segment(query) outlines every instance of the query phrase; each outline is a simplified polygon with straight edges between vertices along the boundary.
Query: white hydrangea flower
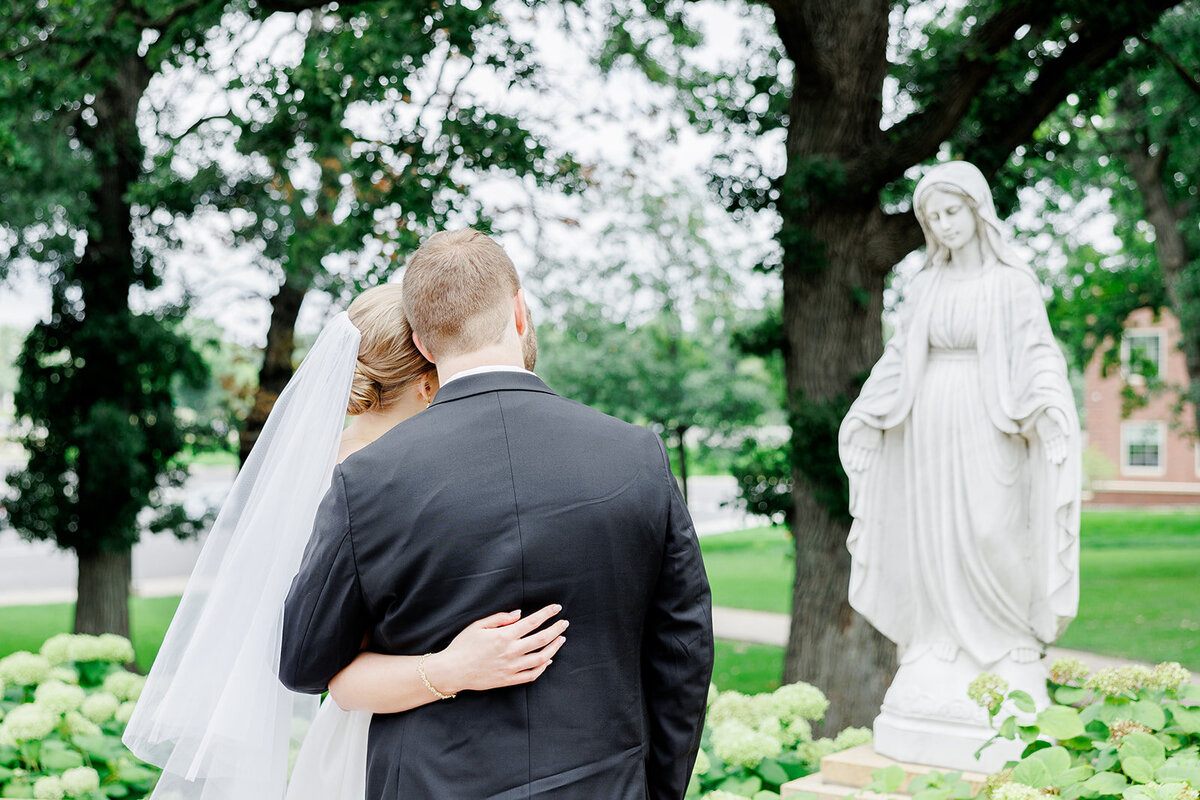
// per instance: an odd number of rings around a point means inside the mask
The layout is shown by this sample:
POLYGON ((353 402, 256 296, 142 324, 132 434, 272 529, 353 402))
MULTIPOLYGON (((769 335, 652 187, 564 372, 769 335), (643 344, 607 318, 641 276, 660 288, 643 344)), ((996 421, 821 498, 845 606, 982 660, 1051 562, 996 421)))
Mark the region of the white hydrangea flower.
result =
POLYGON ((790 721, 784 726, 781 741, 785 747, 794 747, 803 742, 807 742, 812 740, 812 729, 810 721, 801 718, 797 718, 790 721))
POLYGON ((796 749, 799 756, 805 761, 813 765, 819 765, 821 759, 837 751, 834 746, 833 740, 829 738, 822 738, 802 743, 796 749))
POLYGON ((97 724, 107 722, 113 718, 120 704, 120 700, 115 696, 106 692, 99 692, 86 698, 80 709, 83 716, 97 724))
POLYGON ((0 722, 0 747, 8 747, 15 748, 19 745, 17 741, 3 724, 0 722))
POLYGON ((701 749, 698 754, 697 759, 694 765, 692 773, 695 776, 703 775, 708 772, 711 767, 711 760, 705 751, 701 749))
POLYGON ((1048 796, 1046 792, 1017 782, 1008 782, 1000 785, 990 791, 991 800, 1045 800, 1048 796))
POLYGON ((51 668, 51 664, 45 657, 25 651, 18 651, 0 659, 0 681, 6 685, 28 686, 40 683, 46 679, 51 668))
POLYGON ((78 797, 98 790, 100 785, 100 779, 97 771, 89 767, 77 767, 65 771, 60 778, 67 794, 74 797, 78 797))
POLYGON ((38 779, 34 784, 33 789, 33 797, 37 800, 63 800, 66 794, 66 790, 62 781, 58 776, 46 776, 38 779))
POLYGON ((702 796, 701 800, 746 800, 745 796, 735 794, 721 790, 715 790, 702 796))
POLYGON ((133 715, 136 705, 136 701, 126 701, 119 706, 115 714, 115 720, 123 725, 127 725, 133 715))
POLYGON ((769 695, 774 713, 784 724, 796 719, 816 721, 822 719, 829 705, 829 701, 821 690, 810 684, 802 682, 797 682, 779 687, 769 695))
POLYGON ((725 722, 736 720, 749 725, 754 721, 756 714, 751 696, 733 690, 719 693, 709 708, 707 717, 711 728, 715 728, 725 722))
POLYGON ((101 660, 109 661, 116 664, 127 664, 135 661, 135 653, 131 642, 128 638, 106 632, 98 637, 101 660))
POLYGON ((54 680, 50 680, 38 686, 35 691, 35 703, 59 715, 64 714, 68 711, 79 709, 86 696, 84 690, 77 686, 54 680))
MULTIPOLYGON (((48 679, 54 680, 73 685, 78 685, 80 678, 78 672, 75 668, 67 666, 57 666, 52 668, 48 674, 48 679)), ((51 659, 52 664, 54 659, 51 659)))
POLYGON ((763 759, 776 757, 782 750, 782 745, 777 738, 762 733, 737 719, 723 723, 712 730, 712 744, 714 752, 720 759, 729 764, 751 768, 757 766, 763 759))
POLYGON ((101 733, 100 727, 77 711, 70 711, 65 716, 65 725, 68 732, 72 735, 96 735, 101 733))
POLYGON ((1085 687, 1110 696, 1118 696, 1130 694, 1150 684, 1153 680, 1153 673, 1150 668, 1139 665, 1130 665, 1112 668, 1102 669, 1093 674, 1086 682, 1085 687))
POLYGON ((719 694, 719 691, 715 685, 715 684, 710 682, 706 703, 706 706, 710 706, 719 694))
POLYGON ((146 683, 145 677, 123 670, 119 670, 108 675, 103 682, 103 689, 120 700, 129 701, 135 701, 139 698, 146 683))
POLYGON ((1090 668, 1081 661, 1073 657, 1063 657, 1054 661, 1051 666, 1049 672, 1050 679, 1053 683, 1061 685, 1068 685, 1080 683, 1090 674, 1090 668))
POLYGON ((71 646, 77 636, 65 633, 52 636, 44 642, 40 650, 41 655, 48 659, 53 665, 61 665, 73 660, 71 652, 71 646))
POLYGON ((34 704, 24 704, 10 711, 0 723, 0 728, 4 729, 11 738, 17 741, 30 741, 41 740, 51 733, 57 725, 61 717, 44 707, 34 704))
POLYGON ((863 727, 847 727, 840 732, 834 737, 833 746, 839 751, 855 747, 872 742, 873 736, 871 729, 863 727))
POLYGON ((1010 685, 1005 679, 994 673, 985 672, 981 674, 968 685, 967 693, 969 698, 985 709, 993 709, 1001 703, 1009 691, 1010 685))
POLYGON ((1177 662, 1166 662, 1156 665, 1153 669, 1147 684, 1152 688, 1170 691, 1176 691, 1182 686, 1191 681, 1191 672, 1177 662))

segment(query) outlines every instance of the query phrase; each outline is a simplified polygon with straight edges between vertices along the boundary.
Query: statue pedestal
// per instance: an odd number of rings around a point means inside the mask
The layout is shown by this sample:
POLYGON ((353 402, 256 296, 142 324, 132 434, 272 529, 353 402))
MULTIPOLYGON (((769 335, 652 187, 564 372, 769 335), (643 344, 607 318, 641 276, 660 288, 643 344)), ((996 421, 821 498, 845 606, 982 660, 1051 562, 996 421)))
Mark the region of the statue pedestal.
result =
MULTIPOLYGON (((1025 745, 1020 741, 997 740, 976 758, 975 753, 994 735, 986 711, 968 697, 968 685, 983 672, 993 672, 1007 680, 1013 689, 1021 689, 1029 693, 1038 708, 1047 708, 1050 702, 1045 688, 1046 674, 1042 661, 1016 662, 1008 658, 991 665, 978 665, 962 650, 948 660, 928 650, 921 654, 904 659, 885 697, 880 714, 874 722, 874 748, 880 754, 902 762, 925 764, 949 770, 999 771, 1007 761, 1018 759, 1025 745)), ((1007 707, 1000 712, 1001 719, 1016 711, 1007 707)))
MULTIPOLYGON (((846 800, 852 795, 862 800, 909 800, 908 787, 913 778, 935 771, 951 771, 922 765, 900 762, 878 754, 870 743, 830 755, 821 760, 821 771, 788 783, 781 788, 781 798, 798 798, 808 795, 815 795, 820 800, 846 800), (872 772, 893 765, 899 765, 905 772, 900 792, 888 795, 881 795, 861 790, 873 781, 872 772)), ((987 775, 981 772, 963 772, 963 777, 971 786, 973 794, 977 794, 982 787, 987 775)))

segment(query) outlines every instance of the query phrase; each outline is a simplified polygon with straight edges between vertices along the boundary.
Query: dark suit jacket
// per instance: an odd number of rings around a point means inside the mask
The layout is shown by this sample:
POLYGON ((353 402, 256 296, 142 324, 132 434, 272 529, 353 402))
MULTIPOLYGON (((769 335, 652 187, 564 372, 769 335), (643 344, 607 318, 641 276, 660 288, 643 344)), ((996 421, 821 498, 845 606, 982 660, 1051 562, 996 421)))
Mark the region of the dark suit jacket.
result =
POLYGON ((683 796, 698 749, 713 657, 710 593, 693 527, 658 436, 557 396, 531 374, 495 372, 462 377, 443 386, 430 407, 347 459, 336 471, 285 606, 280 678, 292 690, 318 694, 356 655, 368 631, 372 650, 399 655, 442 650, 467 624, 488 614, 520 608, 527 613, 557 601, 570 623, 567 642, 540 679, 530 685, 474 693, 372 720, 368 758, 368 800, 509 800, 514 797, 565 800, 674 800, 683 796))

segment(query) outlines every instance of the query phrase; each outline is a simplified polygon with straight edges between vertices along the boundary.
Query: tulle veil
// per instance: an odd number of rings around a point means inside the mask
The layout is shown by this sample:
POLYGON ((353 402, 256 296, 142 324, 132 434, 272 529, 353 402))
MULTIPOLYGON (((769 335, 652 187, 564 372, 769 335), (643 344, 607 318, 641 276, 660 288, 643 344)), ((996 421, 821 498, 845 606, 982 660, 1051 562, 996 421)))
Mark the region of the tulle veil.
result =
POLYGON ((318 698, 289 692, 278 680, 283 604, 311 533, 317 507, 328 486, 336 460, 361 336, 344 311, 329 322, 277 401, 252 452, 239 473, 207 539, 122 740, 137 757, 163 768, 163 774, 150 800, 283 800, 291 756, 317 710, 318 698))

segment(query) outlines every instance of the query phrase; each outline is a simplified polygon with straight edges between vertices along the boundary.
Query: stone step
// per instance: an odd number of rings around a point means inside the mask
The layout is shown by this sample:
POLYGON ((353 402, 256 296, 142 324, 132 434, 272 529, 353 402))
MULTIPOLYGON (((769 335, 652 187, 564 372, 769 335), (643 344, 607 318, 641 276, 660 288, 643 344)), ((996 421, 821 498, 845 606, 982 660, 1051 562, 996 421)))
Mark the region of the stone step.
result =
POLYGON ((845 800, 852 796, 859 800, 910 800, 909 795, 899 794, 885 795, 864 791, 860 788, 839 784, 827 783, 821 779, 823 773, 819 772, 784 784, 781 788, 781 798, 798 798, 815 795, 818 800, 845 800))
MULTIPOLYGON (((851 794, 858 792, 873 781, 872 772, 894 765, 901 767, 906 772, 900 789, 904 793, 913 778, 933 772, 950 773, 955 769, 899 762, 876 753, 870 743, 830 755, 822 759, 820 772, 791 782, 784 786, 783 797, 795 797, 805 793, 815 793, 820 800, 841 800, 851 794)), ((986 773, 974 772, 963 772, 962 777, 971 785, 973 792, 978 793, 987 777, 986 773)), ((864 791, 861 796, 870 800, 884 800, 885 796, 864 791)), ((907 794, 886 795, 887 800, 906 798, 907 794)))

